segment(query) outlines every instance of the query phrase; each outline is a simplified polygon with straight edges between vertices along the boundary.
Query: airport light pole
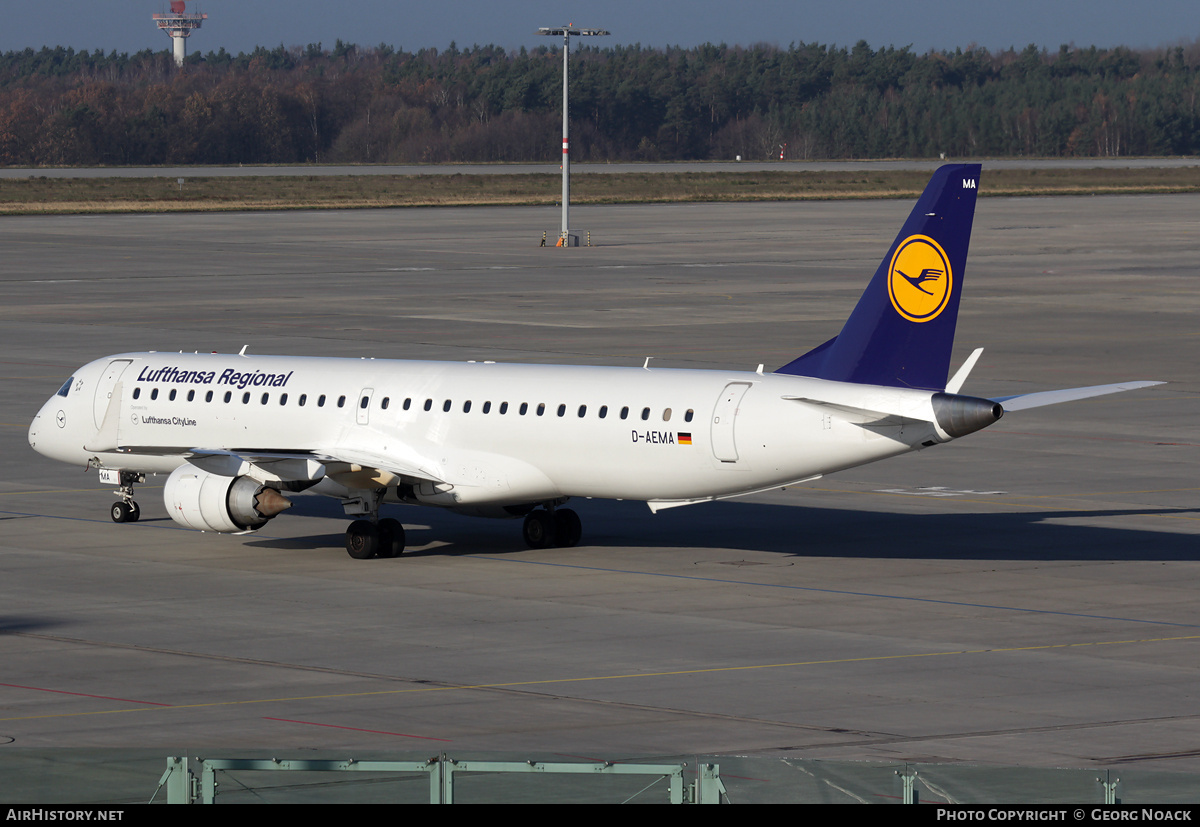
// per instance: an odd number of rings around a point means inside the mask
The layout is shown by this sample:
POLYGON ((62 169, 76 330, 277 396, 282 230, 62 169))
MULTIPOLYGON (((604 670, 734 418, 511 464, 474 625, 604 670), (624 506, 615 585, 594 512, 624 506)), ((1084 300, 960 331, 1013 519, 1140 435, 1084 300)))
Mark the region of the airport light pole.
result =
POLYGON ((578 246, 578 236, 572 236, 569 230, 569 129, 568 86, 568 70, 569 40, 570 36, 605 36, 611 34, 607 30, 588 28, 578 28, 571 25, 561 27, 543 27, 538 29, 536 34, 546 36, 562 35, 564 41, 563 52, 563 112, 562 135, 562 215, 560 238, 557 246, 578 246))

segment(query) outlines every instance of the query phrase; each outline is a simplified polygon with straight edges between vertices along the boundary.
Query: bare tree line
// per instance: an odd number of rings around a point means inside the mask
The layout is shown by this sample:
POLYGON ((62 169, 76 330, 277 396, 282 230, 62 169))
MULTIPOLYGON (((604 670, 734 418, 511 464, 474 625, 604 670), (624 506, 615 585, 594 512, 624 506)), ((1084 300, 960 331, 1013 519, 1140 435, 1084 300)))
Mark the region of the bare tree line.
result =
MULTIPOLYGON (((1200 47, 1194 44, 1161 50, 1073 48, 992 52, 976 48, 919 55, 907 49, 872 49, 862 42, 851 48, 799 43, 790 47, 586 48, 572 54, 573 157, 591 161, 874 157, 1185 155, 1200 152, 1200 47)), ((366 49, 339 41, 334 48, 260 48, 249 54, 196 53, 178 70, 167 52, 127 54, 45 49, 0 54, 0 165, 505 162, 557 160, 561 53, 549 48, 508 52, 493 46, 402 52, 385 45, 366 49)))

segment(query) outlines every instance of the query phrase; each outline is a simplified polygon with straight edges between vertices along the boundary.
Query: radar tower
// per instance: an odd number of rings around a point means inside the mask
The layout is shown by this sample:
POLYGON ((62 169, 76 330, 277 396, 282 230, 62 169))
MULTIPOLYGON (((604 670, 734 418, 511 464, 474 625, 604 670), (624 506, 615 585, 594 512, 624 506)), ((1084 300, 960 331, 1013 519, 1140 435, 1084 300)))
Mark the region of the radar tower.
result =
POLYGON ((156 14, 152 16, 158 27, 166 33, 173 41, 174 58, 176 65, 181 67, 184 62, 187 38, 191 35, 193 30, 200 28, 207 15, 202 13, 190 14, 186 13, 186 0, 171 0, 170 6, 171 10, 169 14, 156 14))

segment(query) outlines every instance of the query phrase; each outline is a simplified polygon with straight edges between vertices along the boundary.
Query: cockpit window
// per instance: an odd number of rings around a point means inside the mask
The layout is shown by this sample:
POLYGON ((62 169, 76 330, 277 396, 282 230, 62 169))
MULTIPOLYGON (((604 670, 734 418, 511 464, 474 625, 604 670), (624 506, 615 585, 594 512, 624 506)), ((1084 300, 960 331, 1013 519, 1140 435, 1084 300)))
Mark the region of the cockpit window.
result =
POLYGON ((67 397, 70 389, 75 378, 70 376, 57 392, 57 395, 61 397, 67 397))

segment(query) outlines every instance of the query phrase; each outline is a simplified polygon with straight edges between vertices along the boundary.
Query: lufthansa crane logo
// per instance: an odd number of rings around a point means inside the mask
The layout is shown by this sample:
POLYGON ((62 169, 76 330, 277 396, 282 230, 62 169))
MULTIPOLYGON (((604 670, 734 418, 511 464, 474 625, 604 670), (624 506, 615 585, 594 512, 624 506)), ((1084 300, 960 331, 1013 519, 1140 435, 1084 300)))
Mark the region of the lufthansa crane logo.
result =
POLYGON ((945 252, 935 240, 923 235, 913 235, 904 240, 899 246, 891 261, 888 276, 888 289, 890 301, 897 312, 910 321, 920 323, 927 322, 937 317, 947 305, 952 292, 953 276, 949 262, 945 252))

